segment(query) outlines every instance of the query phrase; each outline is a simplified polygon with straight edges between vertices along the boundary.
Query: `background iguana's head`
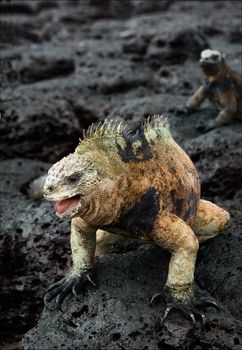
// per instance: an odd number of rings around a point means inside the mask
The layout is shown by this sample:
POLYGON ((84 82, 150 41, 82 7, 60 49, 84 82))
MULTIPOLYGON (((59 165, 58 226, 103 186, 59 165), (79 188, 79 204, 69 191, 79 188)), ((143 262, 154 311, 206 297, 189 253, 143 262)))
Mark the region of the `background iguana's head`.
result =
POLYGON ((86 196, 93 192, 97 188, 100 181, 97 171, 91 160, 84 155, 70 154, 55 164, 49 169, 44 188, 44 194, 45 198, 52 201, 56 201, 55 209, 58 216, 65 217, 72 217, 80 211, 86 196))
POLYGON ((215 75, 224 67, 225 63, 225 55, 217 50, 213 50, 207 49, 201 52, 200 61, 200 65, 205 74, 210 76, 215 75))

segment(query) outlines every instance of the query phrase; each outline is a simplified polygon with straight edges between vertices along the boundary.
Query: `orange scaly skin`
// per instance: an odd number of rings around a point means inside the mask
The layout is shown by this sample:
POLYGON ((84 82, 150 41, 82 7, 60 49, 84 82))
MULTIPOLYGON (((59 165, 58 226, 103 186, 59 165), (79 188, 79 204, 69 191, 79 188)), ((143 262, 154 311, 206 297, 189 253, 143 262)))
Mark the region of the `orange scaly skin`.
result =
MULTIPOLYGON (((214 204, 200 199, 200 182, 194 166, 187 154, 174 141, 163 118, 157 116, 145 122, 135 134, 129 133, 121 124, 106 121, 97 127, 91 126, 86 135, 74 152, 57 163, 49 170, 44 189, 46 199, 58 201, 56 209, 59 216, 72 218, 71 241, 73 267, 65 278, 51 286, 45 298, 46 306, 54 298, 59 308, 68 294, 77 295, 87 283, 95 284, 92 280, 95 249, 99 255, 106 253, 111 245, 124 237, 130 237, 142 242, 146 241, 153 242, 171 252, 171 257, 166 285, 163 295, 167 303, 166 316, 173 307, 179 309, 195 322, 196 307, 193 292, 194 271, 199 242, 214 237, 227 227, 229 220, 229 214, 214 204)), ((204 315, 200 313, 201 318, 205 319, 204 315)))

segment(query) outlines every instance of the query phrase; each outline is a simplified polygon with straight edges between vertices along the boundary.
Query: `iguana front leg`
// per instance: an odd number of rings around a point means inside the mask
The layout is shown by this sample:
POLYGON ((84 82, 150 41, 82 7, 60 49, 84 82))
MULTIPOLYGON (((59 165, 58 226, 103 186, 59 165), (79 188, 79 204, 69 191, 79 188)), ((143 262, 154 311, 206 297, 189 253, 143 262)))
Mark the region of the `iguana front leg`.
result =
POLYGON ((223 125, 224 124, 228 124, 232 122, 232 121, 235 117, 237 109, 237 102, 236 98, 232 92, 233 91, 228 91, 227 94, 220 97, 222 101, 221 101, 224 107, 224 108, 221 109, 218 115, 215 120, 217 124, 223 125))
POLYGON ((213 302, 207 301, 196 303, 193 291, 194 274, 196 258, 199 247, 198 240, 192 230, 182 219, 171 213, 167 212, 163 212, 158 216, 154 230, 152 233, 151 237, 154 242, 160 246, 170 251, 172 255, 170 261, 168 275, 165 287, 163 293, 159 293, 152 298, 151 303, 152 303, 161 296, 165 297, 166 304, 166 308, 162 323, 172 309, 178 309, 186 316, 192 319, 193 323, 196 323, 195 316, 197 314, 202 318, 203 324, 205 321, 205 315, 196 307, 206 306, 210 304, 215 306, 213 302))
POLYGON ((204 100, 206 96, 204 87, 202 86, 198 88, 198 89, 194 94, 194 95, 190 97, 186 104, 186 106, 188 109, 189 110, 193 110, 200 106, 204 100))
POLYGON ((61 305, 68 295, 73 294, 77 297, 77 294, 84 289, 86 284, 91 284, 95 286, 95 284, 92 279, 93 277, 93 271, 94 257, 96 245, 96 229, 89 225, 79 218, 73 218, 71 224, 71 245, 73 265, 67 276, 50 286, 44 300, 45 305, 48 307, 48 303, 55 299, 55 303, 58 308, 61 308, 61 305))

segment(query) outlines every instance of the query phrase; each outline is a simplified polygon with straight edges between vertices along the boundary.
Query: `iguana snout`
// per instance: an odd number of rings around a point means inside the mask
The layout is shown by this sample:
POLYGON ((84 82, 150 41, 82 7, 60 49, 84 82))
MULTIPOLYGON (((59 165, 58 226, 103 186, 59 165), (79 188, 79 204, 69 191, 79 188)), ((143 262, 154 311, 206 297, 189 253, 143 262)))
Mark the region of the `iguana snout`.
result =
POLYGON ((80 211, 84 203, 84 198, 92 192, 98 182, 97 171, 92 168, 91 162, 86 159, 85 156, 74 154, 70 154, 69 156, 65 157, 55 164, 50 168, 44 185, 44 197, 48 200, 56 202, 55 209, 57 215, 63 217, 73 217, 80 211))
POLYGON ((206 49, 201 52, 201 56, 199 61, 200 63, 200 65, 205 74, 215 74, 220 70, 224 63, 224 58, 223 54, 216 50, 214 50, 206 49))

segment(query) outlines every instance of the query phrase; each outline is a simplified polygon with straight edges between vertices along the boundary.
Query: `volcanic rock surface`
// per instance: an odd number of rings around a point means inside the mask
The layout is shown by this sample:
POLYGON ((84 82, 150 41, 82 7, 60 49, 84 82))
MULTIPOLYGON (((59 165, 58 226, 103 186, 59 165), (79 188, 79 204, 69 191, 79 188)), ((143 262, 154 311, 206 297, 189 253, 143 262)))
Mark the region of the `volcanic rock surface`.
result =
POLYGON ((242 137, 241 123, 217 128, 212 125, 217 111, 206 101, 195 113, 187 114, 184 106, 187 100, 203 80, 197 61, 200 51, 209 47, 224 51, 233 70, 241 71, 241 1, 167 1, 127 0, 37 1, 2 1, 0 5, 2 15, 1 26, 1 121, 0 125, 1 175, 1 228, 0 263, 1 285, 0 299, 1 347, 5 349, 140 349, 144 350, 167 349, 240 349, 242 344, 241 299, 242 292, 241 267, 242 137), (131 242, 118 247, 113 254, 95 259, 98 289, 90 289, 78 302, 73 298, 66 301, 64 313, 43 309, 43 297, 49 284, 64 275, 71 265, 69 239, 70 223, 55 216, 52 204, 42 200, 32 201, 30 194, 30 183, 38 177, 45 174, 51 164, 74 150, 82 133, 82 129, 105 118, 124 120, 130 128, 135 129, 145 117, 154 113, 168 115, 173 136, 186 150, 194 162, 201 178, 203 196, 229 210, 233 224, 221 235, 202 246, 198 256, 195 280, 197 292, 215 299, 221 308, 220 313, 212 309, 207 310, 207 323, 204 329, 193 326, 178 313, 173 313, 163 327, 159 323, 164 311, 164 302, 150 308, 149 301, 153 294, 159 292, 165 283, 169 258, 169 254, 151 245, 138 246, 131 242))

